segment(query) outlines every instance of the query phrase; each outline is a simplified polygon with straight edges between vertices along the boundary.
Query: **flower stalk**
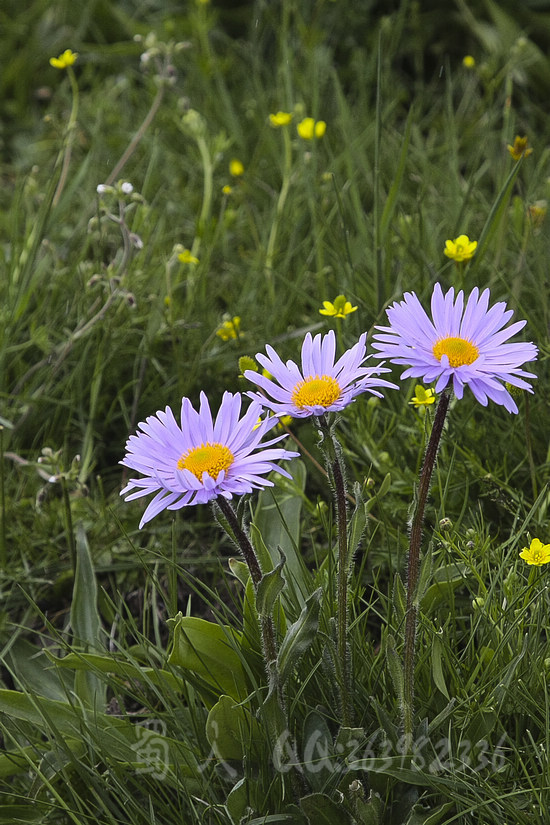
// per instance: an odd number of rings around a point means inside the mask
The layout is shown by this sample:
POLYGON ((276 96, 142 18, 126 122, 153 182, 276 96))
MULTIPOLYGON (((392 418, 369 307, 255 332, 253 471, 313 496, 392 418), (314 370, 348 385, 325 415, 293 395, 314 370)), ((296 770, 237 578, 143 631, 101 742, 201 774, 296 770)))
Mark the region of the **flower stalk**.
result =
MULTIPOLYGON (((273 694, 276 698, 280 709, 279 717, 284 719, 284 705, 278 669, 278 649, 273 618, 260 613, 259 618, 266 675, 268 679, 269 695, 273 694)), ((230 536, 238 546, 248 567, 254 588, 255 593, 263 577, 260 564, 249 537, 243 528, 232 506, 225 497, 219 496, 216 501, 231 531, 230 536)), ((281 731, 277 729, 272 732, 276 738, 280 735, 281 731)))
MULTIPOLYGON (((62 158, 62 166, 59 178, 52 202, 53 208, 57 205, 60 199, 67 180, 72 153, 72 149, 77 123, 79 104, 79 92, 78 85, 72 65, 67 65, 67 71, 71 87, 72 101, 71 111, 66 129, 64 145, 61 151, 62 158)), ((61 159, 59 155, 57 162, 61 159)))
POLYGON ((420 475, 416 499, 416 505, 411 524, 409 546, 406 591, 406 610, 403 666, 404 672, 403 713, 403 729, 407 748, 412 744, 414 727, 414 678, 415 648, 418 608, 416 589, 418 581, 420 562, 420 554, 425 507, 450 399, 450 392, 446 389, 440 396, 420 475))
POLYGON ((337 572, 337 659, 336 666, 341 696, 342 714, 342 724, 346 727, 351 726, 353 714, 351 698, 350 658, 347 638, 348 632, 349 610, 348 588, 349 576, 349 551, 347 529, 347 510, 345 472, 339 457, 340 446, 333 434, 325 415, 318 418, 320 430, 323 436, 323 446, 325 451, 330 479, 333 485, 336 510, 338 541, 337 572))

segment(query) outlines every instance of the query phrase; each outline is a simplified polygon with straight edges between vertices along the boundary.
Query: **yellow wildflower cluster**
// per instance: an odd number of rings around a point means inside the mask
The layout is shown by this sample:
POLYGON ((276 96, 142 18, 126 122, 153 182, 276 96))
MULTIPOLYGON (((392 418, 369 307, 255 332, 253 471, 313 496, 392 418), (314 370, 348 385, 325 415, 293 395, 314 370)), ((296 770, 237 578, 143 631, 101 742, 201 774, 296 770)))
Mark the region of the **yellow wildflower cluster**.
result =
POLYGON ((239 338, 241 318, 238 316, 234 316, 233 318, 229 318, 224 321, 216 331, 216 335, 224 341, 233 340, 239 338))
POLYGON ((319 139, 323 137, 326 131, 326 122, 322 121, 316 121, 311 117, 305 117, 297 126, 297 132, 300 137, 305 140, 312 140, 315 138, 319 139))

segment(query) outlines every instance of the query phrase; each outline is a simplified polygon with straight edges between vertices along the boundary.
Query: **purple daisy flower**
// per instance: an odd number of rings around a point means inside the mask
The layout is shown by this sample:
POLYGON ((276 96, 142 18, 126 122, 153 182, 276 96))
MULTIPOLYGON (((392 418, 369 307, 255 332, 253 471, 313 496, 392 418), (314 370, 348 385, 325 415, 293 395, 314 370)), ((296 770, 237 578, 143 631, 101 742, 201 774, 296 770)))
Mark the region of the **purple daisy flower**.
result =
POLYGON ((421 378, 428 384, 436 381, 435 391, 440 393, 451 381, 457 399, 462 399, 465 385, 469 386, 476 399, 486 407, 489 398, 512 413, 518 413, 517 405, 504 383, 532 392, 532 387, 523 379, 537 377, 519 368, 525 363, 537 359, 538 348, 532 343, 505 343, 526 325, 526 321, 518 321, 503 329, 514 314, 503 301, 489 308, 490 290, 486 289, 480 294, 478 287, 473 289, 464 307, 464 294, 461 290, 455 298, 453 287, 444 295, 440 285, 436 283, 431 302, 432 321, 426 314, 415 293, 405 293, 404 300, 393 304, 387 311, 390 327, 376 327, 379 331, 374 337, 373 347, 379 351, 377 357, 386 358, 396 364, 409 365, 401 377, 421 378))
POLYGON ((240 419, 242 395, 225 392, 214 422, 206 395, 201 392, 199 413, 195 410, 188 398, 182 398, 181 427, 177 422, 170 408, 158 412, 138 425, 141 431, 129 438, 126 445, 126 454, 121 464, 143 474, 143 478, 131 479, 121 493, 128 501, 153 493, 157 493, 146 509, 140 523, 140 528, 164 509, 176 510, 186 506, 207 502, 219 496, 229 498, 274 484, 264 476, 274 470, 289 478, 289 473, 273 462, 294 458, 300 454, 271 446, 287 436, 282 435, 262 443, 262 437, 278 422, 275 417, 259 419, 263 412, 261 403, 253 402, 240 419))
POLYGON ((336 342, 334 331, 330 330, 323 338, 320 333, 313 338, 308 332, 302 345, 301 370, 292 359, 284 363, 272 347, 266 346, 267 356, 260 353, 255 357, 274 380, 250 370, 245 371, 244 376, 258 386, 262 392, 248 392, 249 397, 256 399, 276 414, 301 418, 344 409, 357 395, 366 392, 382 397, 375 387, 387 387, 396 388, 396 385, 377 377, 381 373, 391 371, 381 365, 367 367, 361 366, 370 355, 366 356, 366 332, 361 336, 358 342, 335 362, 336 342))

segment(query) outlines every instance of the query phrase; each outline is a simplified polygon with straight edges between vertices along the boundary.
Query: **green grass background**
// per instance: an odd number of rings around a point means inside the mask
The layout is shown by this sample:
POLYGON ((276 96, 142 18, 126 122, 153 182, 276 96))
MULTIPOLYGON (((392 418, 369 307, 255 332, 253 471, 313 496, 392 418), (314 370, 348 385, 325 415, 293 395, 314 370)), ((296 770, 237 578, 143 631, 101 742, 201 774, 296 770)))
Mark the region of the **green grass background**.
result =
MULTIPOLYGON (((208 507, 160 518, 138 533, 141 506, 119 501, 125 440, 145 416, 204 390, 215 403, 225 390, 243 390, 237 360, 273 344, 284 357, 297 357, 304 332, 325 331, 335 324, 318 313, 322 303, 344 293, 359 309, 340 325, 343 346, 384 320, 386 305, 412 289, 426 302, 434 285, 485 288, 528 321, 524 335, 539 346, 534 396, 520 398, 518 417, 492 405, 483 410, 469 395, 454 405, 441 452, 427 527, 436 569, 460 562, 464 575, 423 623, 418 688, 419 718, 437 719, 436 736, 471 741, 475 724, 494 750, 503 730, 511 736, 502 772, 465 771, 420 790, 399 778, 370 781, 383 802, 355 821, 379 823, 548 823, 548 597, 544 567, 533 578, 516 556, 532 535, 548 541, 548 261, 550 257, 548 219, 534 222, 528 208, 546 201, 549 191, 550 6, 545 2, 302 2, 19 2, 7 0, 0 10, 0 414, 2 449, 0 616, 4 688, 35 697, 49 667, 23 668, 44 647, 68 652, 81 603, 90 607, 103 635, 116 625, 120 647, 134 661, 164 662, 168 635, 165 619, 180 610, 239 624, 242 596, 227 571, 230 543, 219 534, 208 507), (477 255, 463 272, 443 255, 445 240, 463 233, 480 241, 477 255), (78 112, 74 129, 67 131, 73 99, 68 75, 48 63, 68 47, 77 52, 78 112), (88 558, 99 586, 90 603, 77 588, 73 558, 88 558), (307 115, 327 122, 326 136, 312 143, 299 139, 294 125, 307 115), (97 197, 98 183, 131 181, 135 195, 123 199, 124 223, 117 196, 97 197), (534 153, 515 165, 507 149, 517 135, 527 135, 534 153), (227 318, 241 317, 240 337, 224 342, 215 332, 227 318), (270 128, 269 114, 281 110, 294 113, 287 131, 270 128), (180 248, 191 249, 200 262, 189 266, 176 259, 180 248), (245 174, 233 180, 228 164, 237 157, 245 174), (476 59, 472 70, 461 63, 467 53, 476 59)), ((399 627, 397 577, 405 562, 408 510, 423 451, 426 423, 409 405, 413 381, 380 401, 363 399, 347 410, 339 429, 352 481, 370 479, 374 496, 390 473, 390 490, 375 502, 354 578, 359 713, 368 732, 399 713, 380 640, 399 627)), ((224 809, 229 784, 212 770, 198 789, 138 777, 112 765, 90 732, 81 735, 88 757, 62 748, 68 734, 52 724, 37 739, 32 716, 16 727, 7 710, 3 746, 29 748, 29 774, 6 771, 0 822, 239 822, 224 809)), ((207 754, 203 707, 190 686, 173 703, 154 681, 137 687, 108 679, 105 697, 132 711, 168 716, 171 737, 187 731, 198 759, 207 754)), ((322 475, 309 461, 299 534, 301 553, 310 570, 321 564, 331 544, 330 492, 322 475)), ((250 822, 286 821, 281 797, 272 788, 251 805, 250 822)), ((320 680, 307 702, 294 697, 301 725, 312 707, 330 703, 320 680)), ((291 429, 317 457, 316 436, 307 422, 291 429)), ((73 694, 58 675, 50 698, 73 694)))

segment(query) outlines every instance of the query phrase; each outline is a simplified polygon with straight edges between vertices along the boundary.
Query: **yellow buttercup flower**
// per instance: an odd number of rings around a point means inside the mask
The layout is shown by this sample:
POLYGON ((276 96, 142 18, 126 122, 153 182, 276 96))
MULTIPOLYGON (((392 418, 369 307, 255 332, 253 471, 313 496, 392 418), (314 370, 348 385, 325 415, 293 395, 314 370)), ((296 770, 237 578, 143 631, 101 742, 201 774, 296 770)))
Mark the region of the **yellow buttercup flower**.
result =
POLYGON ((523 156, 527 157, 534 151, 530 148, 527 148, 528 140, 528 136, 521 137, 516 135, 513 145, 508 145, 507 148, 513 160, 517 162, 523 156))
POLYGON ((58 69, 63 70, 74 64, 78 56, 78 53, 73 53, 70 49, 66 49, 59 57, 52 57, 49 61, 50 65, 58 69))
POLYGON ((541 541, 537 538, 534 538, 531 543, 529 548, 525 547, 520 553, 520 557, 525 560, 527 564, 539 566, 546 564, 550 562, 550 544, 543 545, 541 541))
POLYGON ((326 131, 326 123, 323 121, 316 121, 311 117, 305 117, 297 126, 298 135, 305 140, 311 140, 314 138, 322 138, 326 131))
POLYGON ((473 69, 475 66, 475 59, 474 57, 470 55, 466 55, 463 59, 462 63, 465 68, 469 69, 473 69))
POLYGON ((238 338, 240 333, 240 325, 241 319, 238 315, 224 321, 216 331, 216 335, 224 341, 227 341, 238 338))
POLYGON ((281 111, 276 112, 278 113, 268 115, 269 117, 270 125, 274 128, 280 128, 288 125, 291 121, 294 114, 281 111))
POLYGON ((339 318, 344 318, 348 315, 357 310, 357 306, 352 306, 351 302, 347 300, 344 295, 340 295, 335 298, 334 303, 327 301, 323 301, 323 308, 319 310, 319 313, 323 315, 339 318))
POLYGON ((453 240, 446 240, 445 245, 444 254, 448 257, 456 262, 462 262, 470 260, 474 256, 478 243, 477 241, 470 241, 468 235, 461 235, 453 240))
POLYGON ((242 176, 244 172, 244 166, 242 162, 238 159, 232 159, 229 164, 229 171, 231 175, 235 177, 242 176))
POLYGON ((222 188, 222 192, 224 195, 228 195, 231 194, 232 190, 232 187, 229 185, 224 185, 222 188))
POLYGON ((416 409, 430 405, 435 402, 435 392, 433 388, 425 388, 420 384, 415 385, 415 394, 409 402, 409 404, 413 405, 416 409))
POLYGON ((185 249, 177 255, 178 259, 181 263, 195 265, 199 263, 199 259, 193 255, 189 249, 185 249))

